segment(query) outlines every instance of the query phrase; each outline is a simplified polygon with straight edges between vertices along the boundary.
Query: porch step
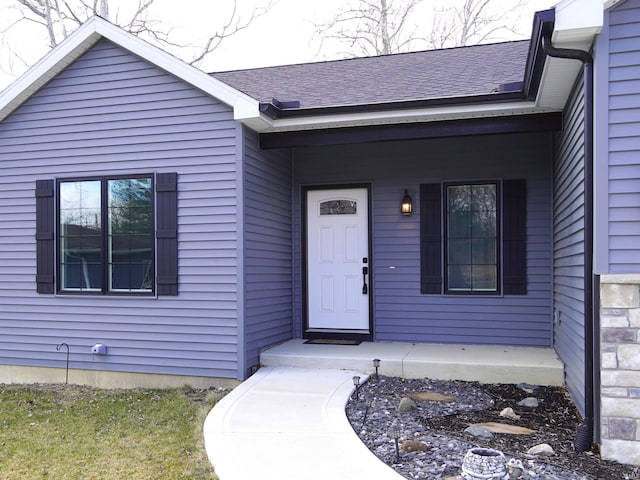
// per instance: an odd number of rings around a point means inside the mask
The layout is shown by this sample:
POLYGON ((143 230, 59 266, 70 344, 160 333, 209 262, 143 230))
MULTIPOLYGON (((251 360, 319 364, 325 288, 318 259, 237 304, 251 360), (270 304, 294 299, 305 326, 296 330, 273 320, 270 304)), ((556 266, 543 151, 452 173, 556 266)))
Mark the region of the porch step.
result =
POLYGON ((270 367, 283 366, 305 368, 354 370, 373 374, 373 358, 380 359, 379 371, 381 375, 415 379, 422 378, 475 381, 483 383, 528 383, 538 385, 563 385, 563 365, 552 348, 519 347, 483 345, 419 344, 392 342, 364 342, 358 345, 331 345, 305 344, 304 340, 293 339, 261 353, 261 364, 270 367))

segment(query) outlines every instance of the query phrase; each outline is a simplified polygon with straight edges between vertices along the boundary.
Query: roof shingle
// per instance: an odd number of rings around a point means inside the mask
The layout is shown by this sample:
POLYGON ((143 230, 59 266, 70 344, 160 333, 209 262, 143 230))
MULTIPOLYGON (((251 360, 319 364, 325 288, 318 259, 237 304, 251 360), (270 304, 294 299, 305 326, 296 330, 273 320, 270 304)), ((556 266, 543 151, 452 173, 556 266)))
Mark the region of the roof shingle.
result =
POLYGON ((529 40, 490 44, 371 57, 213 73, 211 75, 261 102, 269 102, 274 98, 282 102, 299 101, 302 109, 360 105, 486 95, 496 91, 500 85, 523 81, 528 52, 529 40))

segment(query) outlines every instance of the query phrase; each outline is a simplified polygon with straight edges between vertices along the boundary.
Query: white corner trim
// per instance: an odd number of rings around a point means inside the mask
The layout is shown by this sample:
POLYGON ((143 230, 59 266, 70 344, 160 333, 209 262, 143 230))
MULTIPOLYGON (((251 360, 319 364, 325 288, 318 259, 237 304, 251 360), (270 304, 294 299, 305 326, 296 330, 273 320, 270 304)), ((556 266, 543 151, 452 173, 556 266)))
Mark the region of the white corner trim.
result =
POLYGON ((0 122, 2 120, 40 88, 71 63, 84 53, 100 39, 105 38, 148 61, 230 106, 235 109, 239 108, 243 111, 239 118, 248 120, 260 117, 258 101, 220 81, 157 47, 131 34, 99 17, 92 17, 40 60, 17 80, 0 94, 0 122))

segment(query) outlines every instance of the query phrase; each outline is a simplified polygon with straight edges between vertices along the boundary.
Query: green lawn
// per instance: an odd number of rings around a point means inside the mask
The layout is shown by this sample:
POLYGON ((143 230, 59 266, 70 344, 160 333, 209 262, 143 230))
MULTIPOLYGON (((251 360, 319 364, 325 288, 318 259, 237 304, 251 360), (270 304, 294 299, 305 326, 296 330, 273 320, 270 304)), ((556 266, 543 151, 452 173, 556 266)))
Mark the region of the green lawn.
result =
POLYGON ((44 386, 16 386, 0 385, 0 479, 72 479, 76 480, 105 479, 216 479, 204 449, 202 427, 206 415, 221 395, 213 391, 192 390, 187 388, 162 390, 104 390, 66 385, 44 386))

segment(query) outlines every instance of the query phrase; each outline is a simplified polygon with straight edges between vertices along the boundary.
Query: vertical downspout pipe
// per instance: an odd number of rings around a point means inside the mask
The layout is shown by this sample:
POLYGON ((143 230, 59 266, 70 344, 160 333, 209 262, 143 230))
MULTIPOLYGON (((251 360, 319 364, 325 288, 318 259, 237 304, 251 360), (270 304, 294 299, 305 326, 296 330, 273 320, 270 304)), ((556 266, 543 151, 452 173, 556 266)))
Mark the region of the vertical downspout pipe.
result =
POLYGON ((593 182, 594 103, 593 96, 594 89, 593 66, 593 58, 591 54, 583 50, 556 48, 552 44, 551 36, 553 32, 549 29, 542 34, 542 44, 544 52, 551 57, 579 60, 583 63, 584 85, 584 194, 584 351, 585 419, 578 428, 574 445, 576 451, 583 452, 591 449, 593 443, 594 427, 594 344, 595 334, 594 330, 593 253, 594 236, 593 231, 593 205, 594 201, 593 182))

